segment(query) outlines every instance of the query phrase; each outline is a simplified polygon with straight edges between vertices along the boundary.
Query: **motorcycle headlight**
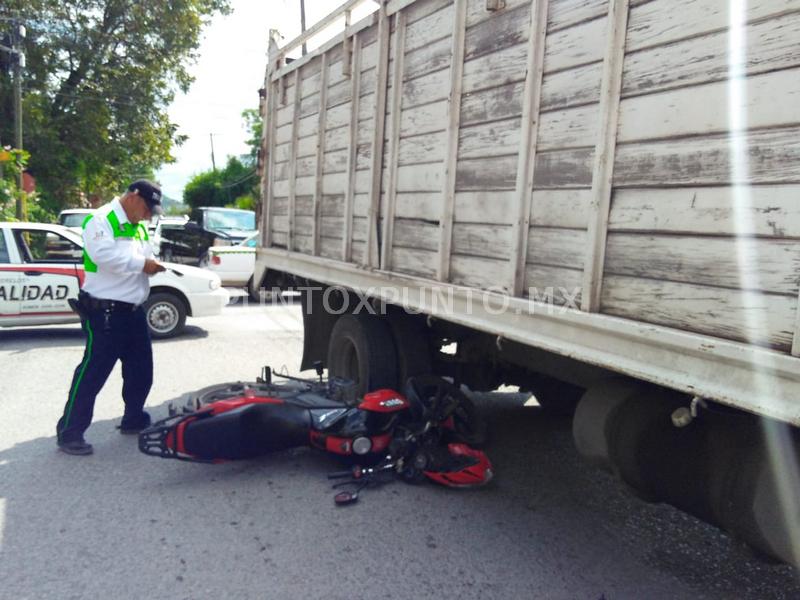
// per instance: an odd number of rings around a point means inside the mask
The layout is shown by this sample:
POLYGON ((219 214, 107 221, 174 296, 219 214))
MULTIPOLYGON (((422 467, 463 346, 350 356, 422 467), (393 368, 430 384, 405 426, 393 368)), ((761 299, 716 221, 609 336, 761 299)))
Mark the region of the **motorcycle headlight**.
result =
POLYGON ((221 284, 219 279, 217 278, 209 280, 209 288, 213 291, 219 289, 221 284))
POLYGON ((363 437, 359 437, 353 440, 352 448, 354 453, 358 455, 363 455, 368 453, 372 448, 372 442, 369 438, 363 437))

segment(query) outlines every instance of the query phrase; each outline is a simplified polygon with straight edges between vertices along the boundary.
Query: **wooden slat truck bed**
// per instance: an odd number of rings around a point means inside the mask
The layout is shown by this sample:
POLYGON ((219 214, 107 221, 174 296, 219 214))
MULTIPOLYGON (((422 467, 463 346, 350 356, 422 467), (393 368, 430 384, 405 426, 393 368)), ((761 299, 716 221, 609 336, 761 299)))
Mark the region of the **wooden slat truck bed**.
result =
POLYGON ((260 266, 397 299, 402 291, 404 304, 518 342, 800 424, 800 333, 798 329, 798 289, 800 285, 800 0, 750 0, 738 14, 733 3, 710 0, 393 0, 309 55, 284 65, 286 48, 270 55, 265 103, 265 159, 260 266), (433 303, 431 289, 455 295, 454 305, 444 310, 433 303), (472 290, 485 290, 492 305, 466 306, 472 290))

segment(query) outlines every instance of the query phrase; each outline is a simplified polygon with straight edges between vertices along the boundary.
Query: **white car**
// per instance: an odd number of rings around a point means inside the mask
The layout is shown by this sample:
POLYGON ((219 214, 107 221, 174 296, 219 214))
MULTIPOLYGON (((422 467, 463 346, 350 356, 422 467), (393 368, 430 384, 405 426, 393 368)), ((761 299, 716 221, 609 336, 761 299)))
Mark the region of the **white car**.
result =
MULTIPOLYGON (((67 227, 52 224, 0 222, 0 327, 42 325, 77 322, 80 318, 69 308, 68 299, 76 297, 84 278, 82 251, 82 238, 67 227)), ((152 276, 150 296, 145 304, 146 317, 153 338, 163 338, 175 336, 183 330, 187 316, 196 317, 218 315, 229 300, 228 290, 222 289, 219 276, 202 269, 165 263, 169 270, 152 276)))
POLYGON ((258 231, 234 246, 213 246, 209 248, 206 258, 201 262, 200 266, 218 274, 224 286, 233 287, 245 287, 251 300, 256 301, 260 300, 260 286, 254 282, 255 257, 258 240, 258 231))
POLYGON ((66 209, 61 211, 58 216, 58 223, 68 228, 79 235, 82 235, 82 226, 84 221, 88 215, 93 214, 94 209, 86 208, 77 208, 73 209, 66 209))

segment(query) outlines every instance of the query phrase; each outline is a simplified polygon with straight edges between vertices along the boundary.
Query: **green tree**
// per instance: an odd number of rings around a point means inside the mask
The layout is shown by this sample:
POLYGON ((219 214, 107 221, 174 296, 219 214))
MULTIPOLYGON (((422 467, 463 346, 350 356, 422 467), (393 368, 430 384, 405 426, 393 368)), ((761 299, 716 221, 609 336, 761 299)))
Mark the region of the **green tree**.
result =
MULTIPOLYGON (((186 66, 195 59, 201 30, 215 12, 228 12, 228 0, 5 0, 0 7, 0 36, 17 15, 27 27, 24 107, 25 147, 31 153, 30 165, 43 195, 58 209, 95 195, 107 199, 133 177, 150 177, 161 164, 173 160, 171 149, 183 140, 167 116, 167 108, 177 90, 186 91, 192 80, 186 66)), ((9 65, 0 68, 0 139, 13 140, 9 65)))
POLYGON ((228 206, 246 208, 238 205, 249 203, 245 200, 238 201, 241 198, 252 197, 253 180, 257 179, 254 167, 245 164, 237 158, 232 156, 227 159, 226 167, 221 170, 208 170, 195 175, 187 184, 184 189, 183 199, 186 204, 192 207, 207 206, 228 206))

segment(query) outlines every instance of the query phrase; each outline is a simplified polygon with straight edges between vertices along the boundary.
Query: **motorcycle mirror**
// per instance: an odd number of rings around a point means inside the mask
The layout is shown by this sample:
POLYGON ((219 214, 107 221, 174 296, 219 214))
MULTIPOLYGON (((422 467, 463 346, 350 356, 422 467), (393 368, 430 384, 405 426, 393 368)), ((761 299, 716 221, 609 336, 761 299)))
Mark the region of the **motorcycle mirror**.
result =
POLYGON ((342 491, 334 496, 335 505, 340 506, 355 503, 358 499, 358 492, 342 491))

